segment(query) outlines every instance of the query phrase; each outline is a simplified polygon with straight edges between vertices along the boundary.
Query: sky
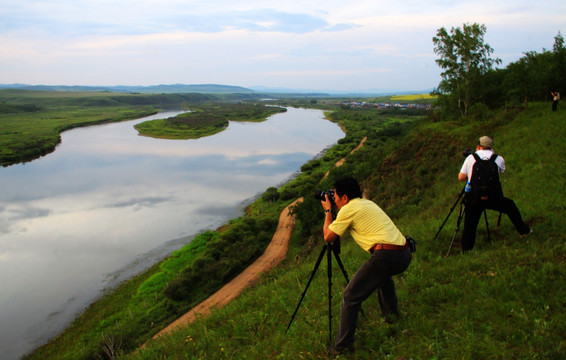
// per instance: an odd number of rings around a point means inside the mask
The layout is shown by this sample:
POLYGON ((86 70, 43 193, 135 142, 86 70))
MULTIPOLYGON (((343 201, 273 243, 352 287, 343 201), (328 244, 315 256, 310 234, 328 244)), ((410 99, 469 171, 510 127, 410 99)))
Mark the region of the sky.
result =
POLYGON ((429 90, 437 86, 441 79, 432 40, 439 28, 461 27, 465 23, 483 24, 488 28, 483 40, 495 50, 492 56, 502 59, 501 68, 521 58, 524 52, 551 50, 558 32, 566 36, 566 1, 480 0, 401 0, 393 1, 371 0, 288 0, 284 1, 256 0, 0 0, 0 84, 65 85, 109 86, 113 85, 210 84, 342 92, 388 90, 413 91, 429 90))

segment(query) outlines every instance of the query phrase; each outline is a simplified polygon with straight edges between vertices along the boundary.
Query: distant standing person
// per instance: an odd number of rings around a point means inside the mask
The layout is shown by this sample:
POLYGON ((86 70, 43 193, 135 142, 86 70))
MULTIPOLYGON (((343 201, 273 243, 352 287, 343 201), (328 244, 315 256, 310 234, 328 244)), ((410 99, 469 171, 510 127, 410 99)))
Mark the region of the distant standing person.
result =
POLYGON ((499 175, 505 172, 506 168, 504 159, 493 152, 493 140, 487 136, 482 136, 479 140, 477 145, 476 152, 467 157, 460 171, 458 178, 461 181, 467 181, 471 183, 471 192, 466 194, 465 203, 465 209, 464 228, 462 236, 462 249, 464 253, 474 248, 477 227, 481 216, 485 209, 495 210, 506 214, 522 237, 529 235, 532 231, 529 226, 523 220, 519 210, 513 200, 508 198, 504 197, 499 179, 499 175), (481 175, 483 169, 489 169, 489 173, 485 173, 481 175), (476 167, 476 162, 481 165, 476 167), (486 165, 482 165, 487 161, 486 165))
POLYGON ((551 92, 551 94, 553 97, 552 111, 557 111, 557 106, 558 102, 560 99, 560 95, 558 91, 553 91, 555 92, 551 92))

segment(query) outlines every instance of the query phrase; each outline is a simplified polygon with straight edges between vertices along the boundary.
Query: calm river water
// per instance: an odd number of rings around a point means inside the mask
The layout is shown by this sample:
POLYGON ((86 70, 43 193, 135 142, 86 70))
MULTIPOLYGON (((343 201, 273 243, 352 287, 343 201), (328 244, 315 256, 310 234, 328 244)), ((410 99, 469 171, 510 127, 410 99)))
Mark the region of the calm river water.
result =
POLYGON ((231 122, 227 130, 216 135, 196 140, 163 140, 138 136, 132 125, 153 118, 167 118, 177 113, 163 113, 152 117, 119 123, 75 129, 62 134, 62 142, 53 153, 30 163, 0 169, 0 358, 16 359, 59 332, 106 289, 150 266, 184 244, 201 231, 215 228, 231 219, 242 215, 244 206, 253 198, 271 186, 276 186, 291 178, 301 166, 344 135, 338 126, 324 119, 322 111, 289 108, 287 112, 275 115, 261 123, 243 123, 231 122))

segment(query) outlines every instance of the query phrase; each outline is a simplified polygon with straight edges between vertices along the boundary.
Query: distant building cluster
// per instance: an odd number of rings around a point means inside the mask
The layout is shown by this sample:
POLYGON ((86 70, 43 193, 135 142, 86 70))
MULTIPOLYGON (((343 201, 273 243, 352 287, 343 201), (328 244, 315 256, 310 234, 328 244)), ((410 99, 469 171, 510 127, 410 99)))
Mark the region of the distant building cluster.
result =
POLYGON ((402 109, 412 109, 427 110, 431 110, 431 104, 418 104, 412 103, 408 104, 398 103, 387 103, 379 102, 381 103, 368 102, 344 101, 339 104, 343 105, 358 108, 366 108, 389 109, 399 108, 402 109))

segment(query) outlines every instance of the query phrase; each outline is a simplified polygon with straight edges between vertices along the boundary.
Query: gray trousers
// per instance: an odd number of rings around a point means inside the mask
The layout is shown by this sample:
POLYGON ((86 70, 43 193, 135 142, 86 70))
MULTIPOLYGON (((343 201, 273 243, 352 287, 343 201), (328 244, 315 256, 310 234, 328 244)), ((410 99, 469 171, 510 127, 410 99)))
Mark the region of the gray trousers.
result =
POLYGON ((404 250, 378 250, 374 252, 369 260, 358 269, 344 291, 340 319, 340 323, 335 345, 336 349, 341 350, 352 346, 354 342, 354 337, 358 315, 362 302, 366 300, 372 293, 377 292, 382 315, 386 317, 390 315, 398 315, 397 299, 394 282, 392 276, 401 273, 408 268, 412 257, 409 249, 404 250))

